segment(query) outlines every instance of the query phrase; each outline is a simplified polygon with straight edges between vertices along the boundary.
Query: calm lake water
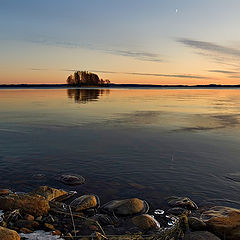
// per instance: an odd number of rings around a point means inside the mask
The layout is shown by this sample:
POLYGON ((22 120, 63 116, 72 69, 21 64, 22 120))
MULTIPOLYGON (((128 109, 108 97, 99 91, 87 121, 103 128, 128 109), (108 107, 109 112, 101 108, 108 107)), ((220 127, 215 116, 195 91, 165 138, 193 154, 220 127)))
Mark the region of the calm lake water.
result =
POLYGON ((129 197, 137 197, 147 200, 155 207, 164 207, 166 197, 173 195, 188 196, 194 200, 200 205, 211 204, 218 204, 240 208, 240 89, 100 89, 1 89, 0 97, 0 188, 9 188, 16 191, 28 191, 37 186, 45 184, 69 190, 77 190, 80 194, 87 193, 96 193, 103 202, 113 199, 117 199, 129 197), (86 177, 86 184, 69 188, 56 180, 56 176, 63 173, 74 173, 86 177), (34 174, 45 174, 44 179, 35 179, 34 174))

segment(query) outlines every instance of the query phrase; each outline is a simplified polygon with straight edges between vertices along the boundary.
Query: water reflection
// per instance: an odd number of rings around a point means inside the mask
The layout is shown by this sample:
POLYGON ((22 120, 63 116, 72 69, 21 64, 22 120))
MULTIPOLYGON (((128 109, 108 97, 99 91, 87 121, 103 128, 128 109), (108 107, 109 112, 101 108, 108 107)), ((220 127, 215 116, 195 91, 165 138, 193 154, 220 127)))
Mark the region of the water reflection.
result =
POLYGON ((67 89, 68 98, 73 99, 74 99, 76 103, 80 103, 84 104, 88 102, 89 101, 97 101, 99 98, 100 97, 105 94, 109 94, 110 90, 108 89, 67 89))

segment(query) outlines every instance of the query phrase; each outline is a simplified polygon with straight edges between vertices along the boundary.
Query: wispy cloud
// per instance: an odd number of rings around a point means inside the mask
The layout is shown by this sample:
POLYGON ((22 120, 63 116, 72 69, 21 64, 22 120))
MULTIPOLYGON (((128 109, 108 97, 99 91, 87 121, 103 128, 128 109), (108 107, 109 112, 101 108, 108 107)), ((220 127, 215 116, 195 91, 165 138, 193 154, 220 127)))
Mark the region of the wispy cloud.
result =
POLYGON ((159 62, 163 62, 164 60, 160 58, 159 54, 152 53, 146 52, 139 51, 141 52, 136 51, 124 50, 123 50, 112 49, 110 50, 105 51, 108 52, 112 54, 123 56, 135 58, 135 59, 143 61, 159 62))
MULTIPOLYGON (((224 65, 225 67, 239 69, 240 61, 240 49, 222 45, 211 42, 205 41, 194 40, 186 38, 180 38, 176 40, 176 41, 188 47, 196 50, 195 53, 208 58, 219 64, 224 65)), ((233 71, 226 72, 229 70, 215 70, 219 73, 233 74, 235 73, 230 73, 233 71)))
POLYGON ((226 55, 234 57, 240 57, 240 50, 235 48, 228 47, 217 44, 211 42, 194 40, 185 38, 181 38, 177 40, 177 41, 185 45, 186 46, 193 48, 198 49, 205 51, 223 55, 226 55))
POLYGON ((46 71, 50 69, 45 68, 30 68, 27 70, 36 71, 46 71))
MULTIPOLYGON (((188 74, 172 74, 154 73, 149 73, 131 72, 118 72, 103 70, 93 70, 93 69, 89 71, 94 72, 101 73, 118 74, 134 75, 143 76, 147 76, 162 77, 177 78, 181 78, 198 79, 208 79, 208 77, 198 75, 188 74)), ((62 69, 62 71, 71 71, 69 72, 79 71, 76 69, 62 69)))
POLYGON ((239 74, 240 72, 235 71, 221 70, 208 70, 208 72, 218 73, 227 74, 239 74))
POLYGON ((233 76, 227 76, 230 78, 240 78, 240 76, 236 76, 232 75, 233 76))
POLYGON ((79 48, 93 50, 102 52, 114 55, 123 56, 133 58, 137 60, 143 61, 158 62, 164 62, 164 60, 160 55, 160 54, 143 51, 133 50, 127 49, 107 48, 99 46, 95 46, 91 44, 88 44, 79 42, 63 41, 59 41, 53 40, 46 38, 41 38, 37 39, 25 40, 34 43, 35 43, 43 45, 53 46, 65 48, 79 48))

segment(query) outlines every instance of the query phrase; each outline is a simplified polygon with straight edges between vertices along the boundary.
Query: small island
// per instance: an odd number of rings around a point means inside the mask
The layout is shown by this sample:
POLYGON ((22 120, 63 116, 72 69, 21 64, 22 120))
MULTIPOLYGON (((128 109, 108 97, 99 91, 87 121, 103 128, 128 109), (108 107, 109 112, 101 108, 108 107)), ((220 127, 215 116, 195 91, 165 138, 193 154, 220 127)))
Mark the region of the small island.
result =
POLYGON ((67 85, 80 87, 83 86, 102 86, 104 87, 109 86, 110 82, 108 79, 104 80, 99 78, 100 77, 96 74, 86 71, 77 71, 72 75, 70 75, 67 79, 67 85))

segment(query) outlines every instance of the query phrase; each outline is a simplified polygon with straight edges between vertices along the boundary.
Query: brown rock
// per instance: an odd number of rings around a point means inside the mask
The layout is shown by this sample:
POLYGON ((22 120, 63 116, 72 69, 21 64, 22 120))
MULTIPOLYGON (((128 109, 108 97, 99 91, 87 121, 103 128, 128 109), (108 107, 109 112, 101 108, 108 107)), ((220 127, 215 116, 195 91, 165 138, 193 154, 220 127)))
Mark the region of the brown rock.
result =
POLYGON ((235 240, 240 239, 240 210, 232 208, 221 206, 216 206, 207 211, 203 212, 201 216, 202 220, 206 223, 208 228, 215 234, 221 238, 228 240, 235 240))
POLYGON ((56 228, 51 224, 45 223, 44 226, 48 231, 52 231, 56 228))
POLYGON ((0 222, 0 226, 5 227, 7 227, 7 223, 5 221, 1 221, 3 222, 0 222))
POLYGON ((186 197, 177 197, 173 196, 173 197, 168 198, 168 204, 172 207, 180 207, 192 210, 198 209, 198 206, 193 201, 186 197))
POLYGON ((4 210, 9 211, 17 209, 20 209, 21 212, 33 215, 34 216, 44 215, 47 214, 50 208, 49 204, 47 200, 40 196, 34 196, 26 194, 12 194, 4 196, 0 196, 0 209, 4 210))
POLYGON ((12 193, 9 189, 0 189, 0 195, 6 195, 12 193))
POLYGON ((34 221, 34 216, 30 215, 31 214, 26 214, 24 217, 24 219, 30 221, 34 221))
POLYGON ((21 228, 20 231, 21 233, 28 234, 33 232, 33 231, 27 228, 21 228))
POLYGON ((67 194, 68 193, 63 190, 61 190, 53 188, 46 186, 41 186, 39 187, 30 193, 32 195, 39 195, 43 197, 47 200, 50 201, 54 199, 63 195, 67 194))
POLYGON ((206 222, 205 224, 202 220, 195 217, 189 217, 188 219, 189 227, 194 231, 198 231, 205 230, 206 228, 206 222))
POLYGON ((188 216, 189 214, 189 210, 183 208, 177 207, 173 207, 175 208, 171 208, 167 210, 167 214, 171 214, 175 216, 179 216, 184 215, 188 216))
POLYGON ((82 196, 78 198, 77 198, 70 203, 70 206, 74 208, 76 212, 77 211, 80 211, 91 208, 97 207, 98 203, 98 200, 96 196, 92 195, 84 195, 82 196))
POLYGON ((20 237, 17 232, 3 227, 0 227, 0 239, 3 240, 20 240, 20 237))
POLYGON ((22 228, 27 228, 32 230, 36 229, 39 225, 39 223, 35 221, 23 220, 17 220, 19 221, 15 222, 15 226, 21 229, 22 228))
POLYGON ((84 177, 80 176, 81 175, 63 174, 65 175, 61 175, 59 178, 60 181, 65 184, 68 185, 74 186, 75 185, 80 185, 84 183, 85 181, 84 177))
POLYGON ((193 232, 190 232, 186 233, 183 240, 221 240, 218 237, 211 233, 206 231, 197 231, 193 232))
POLYGON ((52 235, 56 235, 60 236, 61 235, 61 231, 57 230, 53 230, 55 231, 52 231, 52 235))
POLYGON ((151 216, 147 214, 141 214, 143 215, 136 216, 132 218, 132 220, 133 224, 142 229, 142 230, 159 229, 160 227, 160 225, 156 219, 155 219, 151 216))
POLYGON ((105 204, 102 208, 103 210, 111 213, 114 212, 114 214, 121 215, 131 215, 141 213, 146 213, 148 210, 148 204, 144 201, 137 198, 131 198, 133 199, 118 200, 114 200, 105 204))

